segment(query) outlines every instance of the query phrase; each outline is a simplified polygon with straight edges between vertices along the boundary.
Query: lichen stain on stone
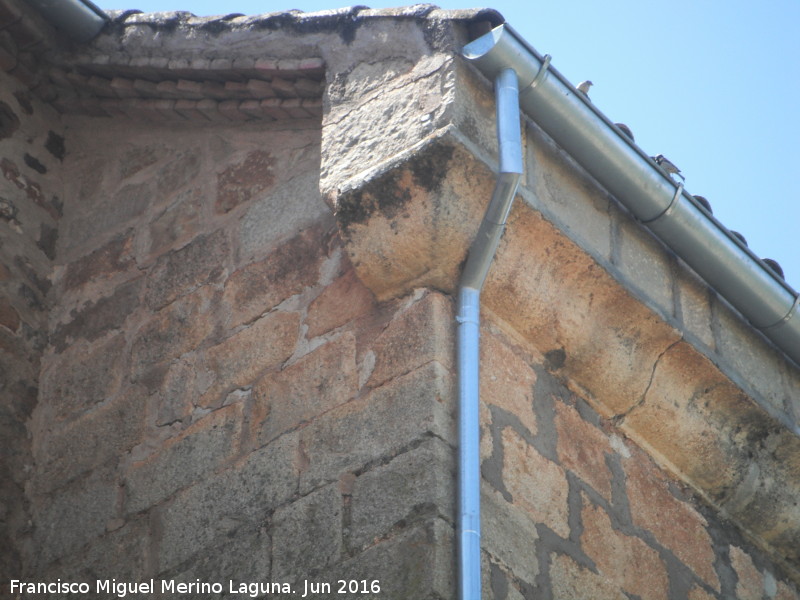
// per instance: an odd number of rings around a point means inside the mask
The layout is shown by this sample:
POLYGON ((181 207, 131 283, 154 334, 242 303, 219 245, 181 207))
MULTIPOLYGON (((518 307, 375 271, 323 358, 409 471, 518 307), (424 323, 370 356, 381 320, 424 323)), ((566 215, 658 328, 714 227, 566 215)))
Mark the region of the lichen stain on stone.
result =
POLYGON ((262 150, 258 150, 251 153, 240 163, 227 168, 217 176, 217 197, 215 205, 215 209, 218 214, 226 213, 241 204, 264 192, 274 185, 275 181, 274 167, 275 159, 271 153, 262 150))
POLYGON ((342 231, 348 234, 352 225, 365 223, 376 213, 390 220, 402 214, 409 203, 420 191, 426 194, 439 192, 443 181, 447 177, 454 150, 453 146, 437 144, 428 147, 412 158, 401 168, 395 169, 377 177, 359 189, 340 197, 336 213, 342 231))

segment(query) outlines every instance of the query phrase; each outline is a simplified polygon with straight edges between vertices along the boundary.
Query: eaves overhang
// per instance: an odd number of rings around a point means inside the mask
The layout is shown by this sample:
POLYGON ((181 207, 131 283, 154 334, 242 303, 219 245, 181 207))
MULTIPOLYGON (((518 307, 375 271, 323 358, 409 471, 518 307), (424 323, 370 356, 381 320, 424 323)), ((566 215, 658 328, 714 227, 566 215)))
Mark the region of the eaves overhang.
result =
POLYGON ((462 53, 491 81, 504 68, 514 68, 520 81, 520 103, 523 111, 529 116, 589 173, 747 319, 796 363, 800 366, 800 295, 747 247, 679 184, 675 182, 640 148, 548 63, 550 58, 540 54, 507 24, 502 24, 465 46, 462 53))

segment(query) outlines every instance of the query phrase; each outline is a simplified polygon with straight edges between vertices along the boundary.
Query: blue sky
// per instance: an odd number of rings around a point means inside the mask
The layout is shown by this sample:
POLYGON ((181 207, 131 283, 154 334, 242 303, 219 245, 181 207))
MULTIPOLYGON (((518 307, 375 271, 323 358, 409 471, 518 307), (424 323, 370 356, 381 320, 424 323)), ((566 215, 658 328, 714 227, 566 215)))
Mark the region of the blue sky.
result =
MULTIPOLYGON (((718 219, 729 228, 742 233, 757 256, 774 258, 783 266, 787 281, 796 289, 800 288, 800 251, 796 248, 800 230, 800 57, 800 3, 796 0, 742 1, 674 0, 670 3, 636 0, 533 2, 498 0, 481 4, 447 0, 436 3, 444 9, 489 6, 500 11, 506 19, 538 52, 552 54, 554 66, 574 84, 586 79, 593 80, 592 100, 611 120, 629 124, 639 145, 651 155, 663 153, 679 166, 686 178, 686 190, 708 198, 718 219)), ((290 0, 288 4, 250 0, 95 0, 103 9, 184 10, 200 15, 239 13, 258 14, 295 8, 306 11, 340 8, 348 5, 316 0, 290 0)), ((402 3, 361 0, 372 8, 396 6, 402 3)))

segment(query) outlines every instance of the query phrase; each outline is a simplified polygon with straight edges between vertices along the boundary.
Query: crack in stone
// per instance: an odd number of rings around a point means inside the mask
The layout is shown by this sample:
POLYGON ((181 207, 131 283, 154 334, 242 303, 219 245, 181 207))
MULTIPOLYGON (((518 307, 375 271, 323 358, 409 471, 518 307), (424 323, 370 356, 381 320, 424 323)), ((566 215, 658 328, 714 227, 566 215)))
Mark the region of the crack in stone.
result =
POLYGON ((683 341, 683 336, 681 338, 670 344, 667 348, 662 351, 654 362, 648 382, 645 389, 636 403, 623 412, 619 414, 612 416, 610 420, 613 425, 618 427, 622 425, 627 417, 635 410, 643 405, 652 386, 656 372, 663 358, 670 350, 683 341))

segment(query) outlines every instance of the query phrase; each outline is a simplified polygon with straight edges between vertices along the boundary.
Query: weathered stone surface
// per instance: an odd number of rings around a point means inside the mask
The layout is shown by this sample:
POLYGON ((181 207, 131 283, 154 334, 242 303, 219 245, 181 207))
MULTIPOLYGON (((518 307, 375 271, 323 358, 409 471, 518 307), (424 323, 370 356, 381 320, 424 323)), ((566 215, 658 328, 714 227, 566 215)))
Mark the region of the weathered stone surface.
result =
POLYGON ((569 537, 568 510, 567 497, 569 492, 566 474, 561 467, 543 457, 516 432, 510 428, 505 428, 502 433, 504 457, 503 472, 503 481, 507 490, 511 494, 513 506, 525 512, 533 521, 544 524, 563 537, 569 537))
POLYGON ((600 429, 583 420, 576 409, 562 402, 556 402, 556 426, 558 437, 557 450, 560 463, 564 468, 572 471, 607 499, 611 500, 611 474, 606 463, 606 455, 611 454, 612 450, 607 437, 600 429))
POLYGON ((20 326, 20 315, 11 303, 7 297, 0 297, 0 325, 6 328, 12 332, 17 332, 20 326))
POLYGON ((351 401, 328 412, 301 431, 301 450, 306 461, 301 477, 301 491, 313 489, 326 482, 337 481, 341 474, 354 471, 379 458, 392 456, 416 440, 428 437, 432 434, 451 442, 454 434, 453 414, 453 401, 450 375, 436 363, 430 363, 418 370, 396 379, 369 394, 351 401))
POLYGON ((731 565, 735 571, 737 576, 736 593, 737 599, 746 600, 761 600, 764 596, 764 579, 762 574, 754 565, 751 558, 740 548, 736 546, 730 546, 730 553, 731 565))
POLYGON ((157 183, 157 190, 160 197, 165 197, 196 181, 201 169, 202 162, 202 155, 197 151, 193 149, 191 150, 185 150, 173 156, 169 162, 160 168, 154 179, 157 183))
POLYGON ((363 473, 356 478, 352 492, 350 537, 348 542, 355 548, 366 547, 386 536, 395 529, 410 527, 417 521, 438 516, 451 521, 454 517, 454 490, 455 486, 454 451, 440 440, 434 438, 418 447, 395 457, 389 463, 363 473))
MULTIPOLYGON (((331 568, 321 578, 328 581, 345 580, 366 581, 369 587, 376 580, 381 592, 376 596, 388 600, 407 600, 411 598, 430 600, 455 597, 455 547, 452 524, 436 518, 374 545, 352 558, 331 568)), ((372 593, 359 597, 376 597, 372 593)))
POLYGON ((299 175, 288 181, 276 184, 271 194, 252 203, 240 222, 239 235, 240 258, 246 260, 256 256, 262 256, 276 247, 277 243, 292 237, 316 223, 325 220, 330 211, 320 197, 319 190, 319 180, 317 174, 312 171, 303 175, 299 175))
POLYGON ((219 582, 223 584, 223 591, 220 595, 203 593, 196 596, 206 600, 226 597, 230 598, 229 589, 229 582, 233 582, 236 590, 240 582, 267 582, 266 574, 270 573, 271 563, 270 556, 271 540, 265 526, 246 525, 230 534, 231 538, 220 545, 211 547, 199 556, 190 561, 187 569, 175 575, 170 575, 169 579, 185 582, 194 582, 198 580, 205 582, 219 582))
POLYGON ((523 196, 535 209, 540 211, 597 260, 610 260, 612 256, 612 223, 613 213, 610 209, 610 200, 606 192, 585 172, 576 168, 575 164, 536 124, 528 123, 525 147, 526 153, 525 175, 527 188, 533 192, 532 196, 523 196))
POLYGON ((33 546, 35 566, 40 568, 54 560, 71 554, 88 542, 104 533, 109 523, 115 515, 118 485, 109 469, 100 469, 95 471, 88 477, 77 481, 59 490, 58 494, 51 497, 39 497, 33 499, 33 515, 36 525, 33 534, 33 546))
POLYGON ((688 566, 709 585, 719 591, 719 583, 714 564, 716 558, 711 537, 706 530, 707 522, 690 504, 680 501, 671 494, 668 488, 669 482, 666 478, 649 460, 642 452, 637 451, 632 457, 623 461, 626 474, 626 486, 631 515, 634 524, 652 532, 658 541, 673 552, 682 562, 688 566))
POLYGON ((765 340, 736 312, 730 309, 725 302, 716 298, 712 311, 716 321, 714 329, 717 350, 729 366, 733 367, 732 379, 745 390, 751 393, 756 401, 782 414, 785 410, 785 398, 797 395, 797 388, 787 387, 783 378, 774 374, 785 368, 785 359, 765 340))
POLYGON ((225 284, 224 301, 231 311, 229 326, 234 327, 251 321, 257 318, 291 296, 301 292, 307 287, 314 285, 318 281, 320 264, 325 255, 327 237, 322 228, 313 227, 304 231, 283 244, 263 260, 252 263, 238 270, 229 277, 225 284))
POLYGON ((59 356, 42 376, 41 383, 41 397, 51 407, 57 419, 70 418, 113 396, 119 388, 123 376, 122 365, 125 342, 124 335, 116 334, 97 345, 75 344, 59 356))
POLYGON ((189 242, 199 231, 201 226, 202 206, 203 196, 197 189, 192 189, 179 194, 175 199, 174 203, 165 209, 150 223, 148 231, 149 235, 148 253, 153 257, 173 247, 177 247, 189 242))
POLYGON ((346 332, 281 371, 267 374, 253 386, 254 405, 252 420, 255 438, 259 444, 266 443, 285 431, 317 416, 355 397, 358 385, 355 359, 356 341, 352 333, 346 332))
POLYGON ((381 300, 404 295, 419 287, 428 287, 450 291, 455 288, 461 264, 482 217, 482 204, 462 201, 464 197, 490 198, 493 180, 487 168, 468 153, 460 143, 446 134, 431 139, 411 153, 381 167, 379 172, 369 174, 369 181, 353 182, 354 188, 345 190, 336 197, 337 218, 347 250, 362 282, 381 300))
POLYGON ((37 487, 43 491, 55 489, 71 479, 101 464, 118 462, 124 453, 140 441, 144 427, 145 404, 146 394, 139 388, 134 387, 113 400, 87 413, 82 417, 51 432, 36 451, 39 466, 36 479, 37 487))
POLYGON ((157 310, 204 284, 215 282, 221 277, 229 258, 229 245, 225 231, 221 229, 209 235, 201 235, 179 250, 163 255, 151 269, 147 277, 146 303, 153 310, 157 310))
POLYGON ((126 509, 128 513, 139 512, 157 504, 178 490, 201 480, 238 452, 240 434, 242 423, 241 406, 229 406, 216 411, 198 421, 176 438, 172 439, 156 454, 143 461, 132 465, 126 477, 126 509))
POLYGON ((51 343, 59 353, 75 340, 82 339, 92 341, 101 337, 108 332, 121 328, 128 317, 135 311, 139 304, 139 296, 143 281, 141 277, 116 287, 112 294, 101 298, 96 301, 87 302, 79 311, 71 311, 70 321, 58 324, 55 328, 50 338, 51 343))
POLYGON ((483 330, 480 339, 480 393, 481 401, 501 408, 515 415, 528 430, 535 435, 537 431, 536 417, 533 408, 533 389, 536 382, 536 373, 526 362, 514 353, 512 349, 497 336, 483 330))
POLYGON ((366 313, 375 306, 375 299, 373 295, 361 282, 358 278, 355 271, 351 268, 327 287, 309 306, 306 322, 308 326, 307 336, 311 338, 321 335, 345 324, 366 313))
POLYGON ((256 322, 206 351, 205 366, 213 383, 198 401, 203 406, 219 406, 232 388, 252 385, 264 371, 279 366, 291 356, 295 348, 299 332, 300 318, 297 313, 273 312, 263 317, 256 322))
POLYGON ((265 196, 276 181, 274 170, 276 160, 271 152, 264 150, 256 150, 251 152, 239 163, 229 166, 223 171, 217 175, 217 185, 215 207, 216 213, 227 213, 241 204, 260 196, 265 196))
POLYGON ((497 492, 489 490, 484 486, 481 496, 481 510, 482 514, 481 531, 481 545, 483 550, 506 567, 515 577, 530 584, 534 582, 539 570, 539 564, 536 551, 539 536, 530 515, 509 503, 497 492))
POLYGON ((564 361, 557 373, 570 379, 587 392, 597 411, 605 415, 624 412, 636 403, 647 388, 653 366, 662 352, 679 339, 679 334, 617 284, 601 266, 540 216, 520 205, 516 205, 483 292, 483 307, 510 324, 542 352, 564 351, 564 361))
POLYGON ((692 271, 679 260, 677 272, 678 282, 676 288, 679 317, 685 328, 701 342, 712 349, 716 346, 712 329, 711 298, 712 290, 692 271))
POLYGON ((370 387, 375 387, 392 378, 409 372, 429 362, 434 361, 449 369, 452 364, 453 348, 453 310, 449 299, 441 294, 431 292, 412 304, 397 315, 373 344, 372 349, 376 355, 375 366, 368 383, 370 387))
POLYGON ((622 533, 613 529, 610 519, 602 509, 591 504, 584 498, 584 507, 582 513, 584 529, 581 539, 582 548, 595 563, 600 575, 618 585, 626 592, 644 598, 668 598, 668 579, 666 569, 657 552, 645 544, 643 540, 622 533))
POLYGON ((90 281, 95 281, 99 279, 107 279, 127 270, 134 262, 131 254, 133 241, 133 232, 129 231, 116 237, 101 247, 82 258, 69 264, 66 268, 63 281, 64 288, 68 290, 81 286, 90 281))
POLYGON ((169 504, 157 513, 162 532, 156 558, 159 571, 173 568, 216 542, 226 540, 231 533, 245 524, 255 528, 264 522, 268 512, 292 497, 297 492, 297 477, 298 441, 295 435, 287 435, 252 453, 236 464, 183 491, 169 504))
MULTIPOLYGON (((566 555, 554 555, 551 560, 550 574, 553 598, 560 600, 582 599, 603 600, 626 600, 630 598, 615 584, 601 574, 597 574, 586 568, 579 565, 566 555)), ((658 596, 650 596, 654 599, 658 596)))
POLYGON ((123 230, 126 225, 142 216, 146 211, 152 200, 154 193, 150 182, 124 185, 107 196, 100 194, 89 196, 84 198, 90 206, 90 211, 80 213, 75 212, 65 218, 65 232, 60 237, 60 243, 69 249, 84 245, 87 240, 94 238, 99 235, 123 230))
POLYGON ((619 260, 616 265, 626 278, 626 283, 646 298, 647 302, 657 307, 661 314, 669 317, 674 313, 672 264, 670 256, 664 251, 663 244, 655 238, 653 234, 628 218, 625 214, 618 220, 617 239, 619 260))
POLYGON ((723 499, 730 488, 735 487, 746 472, 750 460, 747 456, 748 449, 731 437, 731 425, 738 421, 756 424, 760 421, 765 422, 760 428, 768 427, 765 416, 760 414, 742 392, 736 388, 702 356, 688 344, 682 343, 675 346, 661 358, 652 375, 652 382, 642 403, 625 416, 623 428, 629 428, 640 435, 681 473, 718 498, 723 499))
POLYGON ((161 362, 172 360, 197 347, 213 330, 216 323, 216 301, 214 290, 208 286, 204 286, 195 292, 181 299, 157 314, 139 330, 133 343, 131 353, 132 375, 135 380, 145 375, 148 369, 161 362))
MULTIPOLYGON (((95 592, 95 581, 116 579, 118 581, 145 581, 147 576, 146 561, 151 536, 145 520, 129 521, 122 527, 104 534, 93 540, 85 549, 69 554, 40 573, 43 581, 83 581, 90 582, 90 591, 95 592), (125 556, 126 560, 120 561, 119 556, 125 556)), ((96 594, 92 593, 85 597, 99 600, 110 597, 105 593, 96 594)))
POLYGON ((343 551, 342 532, 342 520, 343 502, 341 493, 334 483, 307 495, 287 506, 277 509, 272 520, 273 545, 280 550, 273 555, 273 579, 280 581, 298 581, 338 562, 343 551))

